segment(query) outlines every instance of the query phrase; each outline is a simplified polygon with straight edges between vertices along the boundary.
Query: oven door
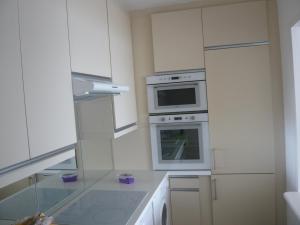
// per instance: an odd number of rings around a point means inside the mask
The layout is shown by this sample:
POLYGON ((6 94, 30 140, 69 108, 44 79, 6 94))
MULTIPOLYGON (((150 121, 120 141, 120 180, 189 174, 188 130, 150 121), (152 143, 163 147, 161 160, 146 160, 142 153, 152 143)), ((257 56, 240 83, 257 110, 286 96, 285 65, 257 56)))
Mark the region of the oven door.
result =
POLYGON ((161 113, 182 112, 203 111, 207 111, 206 81, 193 81, 195 82, 174 83, 162 84, 148 85, 148 107, 149 113, 161 113))
POLYGON ((209 139, 208 122, 198 122, 194 123, 189 123, 151 124, 151 140, 152 148, 153 166, 155 170, 192 170, 196 169, 201 170, 205 170, 210 169, 209 139))

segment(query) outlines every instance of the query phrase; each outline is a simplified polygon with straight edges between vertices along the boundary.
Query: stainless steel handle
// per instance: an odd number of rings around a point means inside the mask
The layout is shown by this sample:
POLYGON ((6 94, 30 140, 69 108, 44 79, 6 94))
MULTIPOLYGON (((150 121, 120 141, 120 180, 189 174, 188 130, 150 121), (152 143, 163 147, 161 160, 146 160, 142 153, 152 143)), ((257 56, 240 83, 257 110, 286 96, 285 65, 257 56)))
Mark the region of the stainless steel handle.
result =
POLYGON ((170 191, 179 191, 194 192, 199 192, 199 189, 197 188, 171 188, 170 191))
POLYGON ((200 177, 197 175, 170 175, 169 178, 175 178, 190 179, 197 179, 200 177))
POLYGON ((215 148, 211 148, 211 159, 212 169, 213 171, 216 170, 215 167, 215 148))
POLYGON ((215 202, 217 199, 217 191, 216 178, 212 178, 211 182, 212 184, 212 198, 215 202))

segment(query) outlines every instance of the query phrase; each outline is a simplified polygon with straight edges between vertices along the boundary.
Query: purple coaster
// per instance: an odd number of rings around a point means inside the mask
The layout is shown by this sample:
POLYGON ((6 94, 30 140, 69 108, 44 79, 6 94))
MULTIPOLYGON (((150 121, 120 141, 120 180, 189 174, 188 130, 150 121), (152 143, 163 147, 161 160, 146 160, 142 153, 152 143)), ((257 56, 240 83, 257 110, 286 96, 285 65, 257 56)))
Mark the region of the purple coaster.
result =
POLYGON ((63 182, 68 183, 69 182, 73 182, 77 181, 77 174, 63 174, 62 177, 63 182))
POLYGON ((130 184, 134 183, 134 179, 135 180, 133 176, 134 175, 128 174, 121 174, 119 177, 119 182, 125 184, 130 184))

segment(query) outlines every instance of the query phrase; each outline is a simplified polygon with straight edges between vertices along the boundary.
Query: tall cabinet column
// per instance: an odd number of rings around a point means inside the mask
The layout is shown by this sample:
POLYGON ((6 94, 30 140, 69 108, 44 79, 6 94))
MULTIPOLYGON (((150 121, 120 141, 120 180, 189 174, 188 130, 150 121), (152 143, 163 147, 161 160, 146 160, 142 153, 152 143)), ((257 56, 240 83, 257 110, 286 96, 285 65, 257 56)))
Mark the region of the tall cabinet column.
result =
POLYGON ((29 151, 27 137, 26 121, 25 112, 23 82, 21 60, 18 14, 18 0, 0 0, 0 28, 1 32, 0 39, 0 97, 1 111, 0 122, 1 126, 0 133, 1 150, 0 165, 0 170, 6 167, 29 159, 29 151))

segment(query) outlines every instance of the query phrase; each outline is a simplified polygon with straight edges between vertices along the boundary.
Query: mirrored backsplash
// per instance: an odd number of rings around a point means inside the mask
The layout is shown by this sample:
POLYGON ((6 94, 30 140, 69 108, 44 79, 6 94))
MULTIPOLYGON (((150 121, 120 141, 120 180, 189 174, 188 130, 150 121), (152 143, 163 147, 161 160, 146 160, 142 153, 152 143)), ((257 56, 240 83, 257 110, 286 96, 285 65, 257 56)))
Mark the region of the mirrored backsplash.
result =
POLYGON ((70 201, 79 195, 79 194, 98 181, 109 172, 108 170, 98 171, 85 171, 77 169, 76 160, 73 158, 49 168, 15 183, 1 189, 0 190, 0 225, 5 224, 13 224, 17 221, 26 217, 32 216, 41 211, 47 215, 51 215, 70 201), (77 175, 77 180, 72 182, 67 182, 63 181, 63 175, 67 174, 77 175))

